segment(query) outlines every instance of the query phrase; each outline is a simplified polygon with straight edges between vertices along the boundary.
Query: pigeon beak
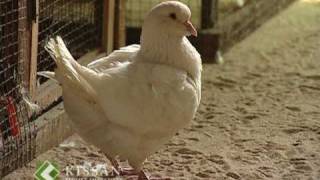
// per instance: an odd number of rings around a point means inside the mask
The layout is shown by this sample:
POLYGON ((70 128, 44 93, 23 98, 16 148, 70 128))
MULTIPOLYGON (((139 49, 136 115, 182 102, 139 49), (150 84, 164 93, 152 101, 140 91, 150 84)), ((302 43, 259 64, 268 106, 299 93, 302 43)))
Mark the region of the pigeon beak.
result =
POLYGON ((192 35, 196 37, 197 37, 197 32, 195 28, 192 24, 190 20, 189 20, 184 23, 184 24, 187 29, 188 32, 192 35))

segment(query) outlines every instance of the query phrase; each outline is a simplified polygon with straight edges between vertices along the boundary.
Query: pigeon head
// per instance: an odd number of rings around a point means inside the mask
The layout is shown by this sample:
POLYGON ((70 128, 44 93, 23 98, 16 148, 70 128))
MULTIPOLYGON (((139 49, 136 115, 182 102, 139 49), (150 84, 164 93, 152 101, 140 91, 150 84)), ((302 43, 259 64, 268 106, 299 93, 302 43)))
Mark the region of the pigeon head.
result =
POLYGON ((191 12, 187 5, 177 1, 165 1, 152 8, 145 18, 142 28, 140 43, 141 47, 137 54, 139 61, 155 62, 162 64, 166 64, 186 71, 193 76, 196 77, 200 74, 201 64, 201 59, 199 54, 185 36, 194 35, 192 36, 197 36, 197 32, 193 25, 190 23, 191 12))
POLYGON ((197 32, 190 20, 191 16, 191 12, 189 8, 184 4, 180 2, 176 1, 167 1, 161 3, 157 5, 153 8, 151 10, 148 14, 145 20, 142 28, 143 32, 148 33, 152 33, 153 36, 159 35, 163 35, 169 37, 180 37, 192 35, 197 37, 197 32))

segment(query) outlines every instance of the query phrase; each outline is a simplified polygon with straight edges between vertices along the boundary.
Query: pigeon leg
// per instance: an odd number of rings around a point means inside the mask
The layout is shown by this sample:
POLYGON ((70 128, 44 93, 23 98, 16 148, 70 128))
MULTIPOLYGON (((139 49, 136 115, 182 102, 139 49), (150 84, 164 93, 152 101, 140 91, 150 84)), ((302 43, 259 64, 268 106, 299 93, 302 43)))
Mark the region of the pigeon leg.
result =
MULTIPOLYGON (((113 168, 113 173, 116 175, 133 177, 131 176, 135 176, 134 177, 138 176, 138 180, 171 180, 171 178, 153 177, 148 177, 144 171, 142 170, 138 171, 133 168, 129 167, 122 167, 117 159, 113 158, 107 156, 111 163, 114 169, 113 168)), ((131 180, 130 177, 129 179, 131 180)))
POLYGON ((150 180, 148 176, 147 176, 143 170, 141 170, 138 176, 138 180, 150 180))
POLYGON ((141 170, 138 177, 138 180, 171 180, 171 178, 165 177, 167 178, 159 177, 148 177, 144 171, 142 170, 141 170))
POLYGON ((108 158, 110 161, 114 169, 113 168, 113 173, 117 175, 124 176, 128 176, 139 175, 139 171, 136 170, 130 167, 122 167, 117 159, 109 157, 108 158))

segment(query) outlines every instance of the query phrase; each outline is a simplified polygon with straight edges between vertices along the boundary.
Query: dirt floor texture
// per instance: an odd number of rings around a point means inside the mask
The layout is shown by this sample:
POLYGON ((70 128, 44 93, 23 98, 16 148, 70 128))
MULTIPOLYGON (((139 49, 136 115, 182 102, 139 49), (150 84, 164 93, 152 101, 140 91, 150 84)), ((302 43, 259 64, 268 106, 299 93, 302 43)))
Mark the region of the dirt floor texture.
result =
MULTIPOLYGON (((160 151, 152 156, 145 163, 144 168, 149 174, 170 177, 174 179, 231 179, 254 180, 258 179, 293 180, 320 180, 320 0, 300 0, 271 20, 245 40, 233 47, 224 57, 225 61, 224 65, 204 65, 203 80, 203 94, 201 106, 195 119, 189 127, 180 132, 160 151)), ((32 179, 37 162, 45 160, 54 161, 62 168, 69 164, 80 164, 85 162, 106 163, 106 158, 95 148, 86 144, 78 136, 72 136, 66 142, 42 155, 24 168, 20 169, 4 178, 5 180, 32 179)), ((66 172, 62 171, 63 178, 66 172)))

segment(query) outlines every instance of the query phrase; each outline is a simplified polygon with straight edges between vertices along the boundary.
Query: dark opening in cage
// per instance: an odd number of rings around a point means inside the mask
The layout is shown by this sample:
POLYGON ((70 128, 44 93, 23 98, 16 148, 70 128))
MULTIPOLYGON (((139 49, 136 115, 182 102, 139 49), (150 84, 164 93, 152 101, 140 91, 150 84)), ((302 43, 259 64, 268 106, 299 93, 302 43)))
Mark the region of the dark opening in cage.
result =
POLYGON ((49 56, 49 54, 45 51, 44 46, 49 37, 60 35, 65 41, 70 51, 74 57, 78 58, 87 52, 101 45, 102 33, 102 20, 103 0, 39 0, 39 26, 38 49, 38 71, 53 70, 55 66, 54 62, 49 56))
POLYGON ((21 94, 22 80, 25 70, 24 65, 27 55, 25 51, 26 41, 25 37, 27 21, 26 14, 26 0, 2 0, 0 3, 0 80, 0 177, 5 175, 17 168, 23 166, 33 158, 35 153, 35 132, 34 127, 29 120, 27 110, 21 94))

